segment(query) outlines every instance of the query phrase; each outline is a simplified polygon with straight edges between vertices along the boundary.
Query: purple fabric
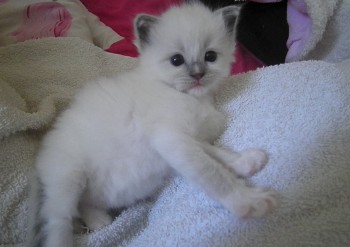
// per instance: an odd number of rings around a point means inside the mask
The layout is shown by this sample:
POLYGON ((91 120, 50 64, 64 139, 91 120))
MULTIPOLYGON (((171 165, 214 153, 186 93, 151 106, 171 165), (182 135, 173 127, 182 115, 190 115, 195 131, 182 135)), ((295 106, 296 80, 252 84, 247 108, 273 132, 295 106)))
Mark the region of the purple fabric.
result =
POLYGON ((304 0, 289 0, 287 10, 287 19, 289 26, 289 37, 287 42, 288 52, 286 58, 287 62, 298 60, 299 57, 304 48, 306 43, 311 36, 312 22, 310 17, 307 11, 307 7, 304 0))
MULTIPOLYGON (((287 42, 288 52, 286 58, 286 62, 298 60, 302 52, 305 47, 306 42, 307 42, 311 35, 312 27, 312 22, 310 17, 307 11, 307 7, 304 0, 288 0, 287 13, 287 19, 289 27, 289 36, 287 42)), ((282 0, 252 0, 250 1, 261 3, 268 3, 279 2, 282 0)))

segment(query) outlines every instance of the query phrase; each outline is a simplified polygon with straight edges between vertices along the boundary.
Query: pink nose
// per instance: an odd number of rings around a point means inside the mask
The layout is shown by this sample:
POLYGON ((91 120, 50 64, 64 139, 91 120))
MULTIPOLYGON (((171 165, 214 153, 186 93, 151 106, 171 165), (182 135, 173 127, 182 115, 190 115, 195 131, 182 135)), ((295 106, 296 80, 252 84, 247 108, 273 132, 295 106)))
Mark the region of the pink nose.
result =
POLYGON ((201 72, 203 73, 198 73, 190 74, 190 76, 197 80, 201 79, 204 75, 206 73, 201 72))

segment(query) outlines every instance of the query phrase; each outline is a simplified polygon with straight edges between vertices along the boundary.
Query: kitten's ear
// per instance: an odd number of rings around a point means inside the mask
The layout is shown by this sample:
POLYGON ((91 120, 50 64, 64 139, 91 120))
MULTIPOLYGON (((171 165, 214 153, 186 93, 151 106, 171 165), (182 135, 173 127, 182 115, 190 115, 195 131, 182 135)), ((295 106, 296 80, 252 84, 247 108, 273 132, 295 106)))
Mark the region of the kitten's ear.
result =
POLYGON ((232 5, 222 8, 221 8, 215 11, 214 13, 218 15, 221 15, 224 21, 228 32, 232 35, 236 34, 235 33, 235 26, 238 20, 239 12, 240 14, 241 7, 236 5, 232 5))
POLYGON ((146 45, 150 43, 150 32, 153 26, 158 22, 158 18, 152 15, 140 14, 134 19, 134 24, 135 44, 140 52, 146 45))

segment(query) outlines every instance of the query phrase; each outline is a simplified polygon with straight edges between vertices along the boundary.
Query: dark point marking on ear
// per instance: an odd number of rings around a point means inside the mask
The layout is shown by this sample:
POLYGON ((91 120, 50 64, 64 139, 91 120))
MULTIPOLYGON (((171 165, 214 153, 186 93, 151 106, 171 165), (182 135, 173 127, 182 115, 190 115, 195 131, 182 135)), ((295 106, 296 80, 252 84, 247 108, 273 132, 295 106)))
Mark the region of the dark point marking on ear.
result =
POLYGON ((236 5, 233 5, 229 6, 216 10, 215 13, 221 15, 224 21, 228 32, 232 35, 233 35, 235 30, 235 26, 237 22, 241 7, 236 5))
POLYGON ((134 23, 135 41, 135 45, 138 47, 139 51, 143 49, 146 45, 150 43, 150 32, 155 23, 157 23, 158 19, 157 17, 151 15, 141 14, 135 17, 134 23))

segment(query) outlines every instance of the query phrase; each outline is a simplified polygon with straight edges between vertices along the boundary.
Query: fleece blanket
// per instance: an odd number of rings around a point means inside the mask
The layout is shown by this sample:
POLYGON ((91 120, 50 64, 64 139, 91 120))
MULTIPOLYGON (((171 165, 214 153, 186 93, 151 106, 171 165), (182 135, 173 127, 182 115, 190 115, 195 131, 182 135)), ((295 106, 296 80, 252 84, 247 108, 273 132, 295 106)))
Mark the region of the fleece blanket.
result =
MULTIPOLYGON (((349 73, 350 59, 336 64, 319 61, 298 62, 261 69, 229 78, 217 94, 217 107, 227 114, 227 129, 215 144, 239 151, 251 147, 263 148, 270 153, 270 161, 266 168, 247 182, 275 189, 279 194, 279 208, 266 218, 245 221, 237 219, 219 204, 211 199, 199 188, 180 177, 174 177, 166 181, 163 186, 154 196, 121 211, 112 224, 98 231, 75 236, 79 246, 269 246, 273 247, 314 246, 350 246, 350 215, 348 210, 350 189, 350 100, 349 73)), ((86 82, 100 76, 109 76, 132 68, 137 63, 133 59, 105 52, 96 46, 77 38, 51 39, 25 41, 24 42, 0 48, 0 225, 0 246, 22 246, 26 232, 27 220, 28 186, 27 173, 33 166, 41 138, 50 127, 58 113, 65 108, 76 91, 86 82)))

